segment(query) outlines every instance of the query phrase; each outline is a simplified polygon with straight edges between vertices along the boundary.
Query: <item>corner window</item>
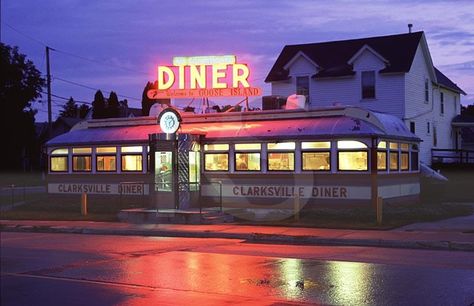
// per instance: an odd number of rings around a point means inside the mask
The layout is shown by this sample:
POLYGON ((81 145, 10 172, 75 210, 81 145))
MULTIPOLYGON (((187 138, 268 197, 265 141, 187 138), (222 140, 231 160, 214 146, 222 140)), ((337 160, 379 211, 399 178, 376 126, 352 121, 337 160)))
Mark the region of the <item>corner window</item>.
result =
POLYGON ((361 83, 362 99, 371 99, 375 98, 375 71, 362 71, 361 74, 361 83))
POLYGON ((68 159, 69 149, 67 148, 57 148, 59 149, 54 149, 50 154, 50 171, 53 172, 68 172, 68 159))
POLYGON ((307 76, 303 76, 305 77, 296 77, 296 94, 299 95, 304 95, 306 98, 306 103, 309 103, 309 77, 307 76))

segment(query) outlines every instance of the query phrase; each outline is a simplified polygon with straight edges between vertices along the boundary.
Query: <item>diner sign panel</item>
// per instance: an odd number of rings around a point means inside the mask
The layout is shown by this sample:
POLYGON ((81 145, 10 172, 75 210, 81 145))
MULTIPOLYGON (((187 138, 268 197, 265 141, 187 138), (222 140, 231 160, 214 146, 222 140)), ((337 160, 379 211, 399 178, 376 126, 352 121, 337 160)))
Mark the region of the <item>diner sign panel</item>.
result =
POLYGON ((55 194, 80 194, 84 193, 91 194, 118 195, 149 195, 149 188, 148 184, 138 183, 124 183, 120 184, 104 183, 49 183, 48 186, 48 193, 55 194))
POLYGON ((247 64, 237 63, 235 55, 223 55, 221 56, 207 56, 177 57, 173 58, 173 66, 158 66, 157 73, 157 88, 148 91, 147 96, 151 99, 176 98, 222 97, 239 96, 245 97, 252 96, 261 96, 262 92, 261 88, 251 86, 249 82, 250 70, 247 64))

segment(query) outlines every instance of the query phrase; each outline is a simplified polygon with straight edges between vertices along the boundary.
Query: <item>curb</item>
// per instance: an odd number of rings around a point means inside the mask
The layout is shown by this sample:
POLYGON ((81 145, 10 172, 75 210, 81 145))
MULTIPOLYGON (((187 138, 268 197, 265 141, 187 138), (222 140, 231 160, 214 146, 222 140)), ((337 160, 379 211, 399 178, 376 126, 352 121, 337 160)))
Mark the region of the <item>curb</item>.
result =
POLYGON ((294 236, 256 233, 242 233, 202 232, 159 230, 109 229, 97 229, 73 227, 57 226, 5 225, 0 225, 0 231, 5 232, 27 232, 50 233, 84 234, 99 235, 145 236, 199 238, 215 238, 238 239, 253 243, 259 243, 278 244, 283 243, 296 245, 349 246, 372 247, 436 250, 463 251, 474 252, 474 243, 466 242, 444 241, 429 241, 425 240, 411 241, 395 240, 373 239, 355 239, 333 238, 324 238, 313 236, 294 236))

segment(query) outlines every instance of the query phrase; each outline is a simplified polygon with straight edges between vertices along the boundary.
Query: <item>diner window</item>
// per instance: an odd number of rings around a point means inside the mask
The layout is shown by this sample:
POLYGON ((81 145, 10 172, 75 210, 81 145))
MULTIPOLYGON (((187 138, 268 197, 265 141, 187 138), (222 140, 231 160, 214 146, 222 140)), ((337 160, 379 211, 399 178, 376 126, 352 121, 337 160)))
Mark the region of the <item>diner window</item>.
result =
POLYGON ((115 154, 117 150, 116 151, 116 147, 97 147, 96 149, 96 153, 99 154, 115 154))
POLYGON ((380 141, 378 144, 377 148, 380 149, 386 149, 387 147, 387 142, 385 141, 380 141))
POLYGON ((261 169, 260 157, 260 153, 235 153, 235 170, 238 171, 260 171, 261 169))
POLYGON ((121 170, 125 172, 141 172, 143 168, 142 163, 143 156, 140 154, 122 154, 121 157, 121 170))
POLYGON ((390 151, 389 153, 390 159, 390 170, 398 170, 399 166, 399 162, 398 157, 399 156, 398 152, 394 151, 390 151))
POLYGON ((338 170, 345 171, 368 171, 368 154, 367 145, 359 141, 347 140, 337 141, 338 155, 338 170))
POLYGON ((399 146, 399 144, 394 142, 390 142, 390 150, 398 150, 399 146))
POLYGON ((409 169, 409 153, 407 152, 402 152, 401 155, 401 161, 400 159, 401 165, 401 170, 404 171, 408 171, 409 169))
POLYGON ((269 151, 268 156, 268 170, 271 171, 294 171, 294 153, 292 152, 274 152, 270 153, 269 151))
POLYGON ((328 141, 320 141, 316 142, 302 142, 302 149, 330 149, 330 142, 328 141))
POLYGON ((306 171, 329 171, 330 169, 330 152, 302 152, 302 169, 306 171))
POLYGON ((256 150, 260 151, 261 149, 261 144, 259 143, 242 143, 238 144, 235 144, 235 150, 238 151, 243 151, 256 150))
POLYGON ((67 172, 68 170, 68 157, 66 156, 51 156, 50 159, 50 168, 51 172, 67 172))
POLYGON ((362 71, 361 74, 361 83, 362 99, 371 99, 375 98, 375 71, 362 71))
POLYGON ((91 156, 89 155, 77 155, 73 156, 73 171, 78 172, 90 172, 91 170, 91 156))
POLYGON ((69 149, 67 148, 59 148, 52 150, 50 154, 50 171, 53 172, 67 172, 68 170, 68 159, 69 149))
POLYGON ((96 170, 100 172, 109 172, 116 171, 116 156, 114 155, 97 155, 96 158, 96 170))
POLYGON ((383 171, 387 170, 387 152, 385 151, 378 151, 377 154, 377 169, 383 171))
POLYGON ((142 153, 143 151, 143 147, 141 146, 123 146, 125 147, 121 147, 121 152, 124 153, 142 153))
POLYGON ((309 103, 309 77, 307 76, 304 76, 300 77, 296 77, 296 94, 299 95, 304 95, 306 98, 306 103, 309 103))
POLYGON ((296 146, 295 142, 279 142, 277 143, 268 143, 267 146, 268 150, 295 150, 296 146))
POLYGON ((189 174, 190 190, 193 191, 199 190, 200 176, 200 152, 198 151, 189 151, 189 174))
POLYGON ((205 153, 205 170, 208 171, 228 171, 229 167, 228 168, 229 163, 228 158, 228 153, 205 153))
POLYGON ((91 154, 92 152, 92 148, 88 147, 83 147, 85 148, 73 148, 72 150, 74 155, 75 154, 91 154))
POLYGON ((229 149, 229 144, 205 144, 204 146, 204 150, 207 151, 228 151, 229 149))

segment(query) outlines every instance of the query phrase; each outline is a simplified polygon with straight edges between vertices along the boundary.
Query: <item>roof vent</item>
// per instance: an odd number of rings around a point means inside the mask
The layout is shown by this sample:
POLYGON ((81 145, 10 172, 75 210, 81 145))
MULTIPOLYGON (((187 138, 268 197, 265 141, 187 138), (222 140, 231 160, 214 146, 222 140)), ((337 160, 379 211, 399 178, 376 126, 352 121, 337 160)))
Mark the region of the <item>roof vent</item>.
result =
POLYGON ((409 33, 412 33, 412 30, 413 24, 409 23, 411 24, 408 24, 408 27, 409 33))

